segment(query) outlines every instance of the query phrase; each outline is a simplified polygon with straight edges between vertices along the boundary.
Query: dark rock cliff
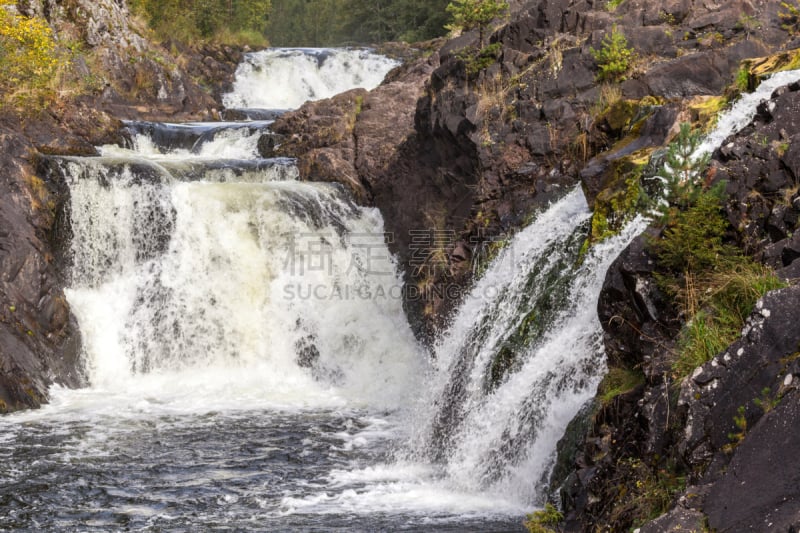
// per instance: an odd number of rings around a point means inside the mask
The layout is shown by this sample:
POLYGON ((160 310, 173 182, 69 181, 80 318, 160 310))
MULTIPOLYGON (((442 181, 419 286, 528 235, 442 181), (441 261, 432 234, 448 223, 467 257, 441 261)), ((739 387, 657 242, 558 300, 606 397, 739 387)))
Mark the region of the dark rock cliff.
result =
POLYGON ((657 276, 662 273, 649 244, 659 237, 657 226, 631 244, 609 269, 598 306, 610 366, 641 369, 645 384, 622 394, 596 411, 582 451, 575 459, 576 468, 562 490, 572 530, 594 531, 597 523, 615 531, 637 525, 636 500, 646 496, 641 487, 652 475, 660 482, 679 480, 668 492, 672 495, 659 506, 672 511, 640 529, 644 532, 713 530, 718 531, 793 531, 800 523, 796 481, 790 471, 781 472, 780 464, 789 464, 796 450, 795 433, 786 429, 798 410, 797 380, 800 330, 794 320, 800 271, 794 236, 800 220, 796 174, 791 156, 800 118, 800 84, 777 89, 770 101, 761 105, 752 123, 730 139, 713 155, 710 176, 727 184, 723 209, 731 226, 727 239, 738 248, 774 268, 791 286, 768 294, 757 303, 738 340, 680 382, 674 379, 672 369, 682 318, 658 287, 657 276))

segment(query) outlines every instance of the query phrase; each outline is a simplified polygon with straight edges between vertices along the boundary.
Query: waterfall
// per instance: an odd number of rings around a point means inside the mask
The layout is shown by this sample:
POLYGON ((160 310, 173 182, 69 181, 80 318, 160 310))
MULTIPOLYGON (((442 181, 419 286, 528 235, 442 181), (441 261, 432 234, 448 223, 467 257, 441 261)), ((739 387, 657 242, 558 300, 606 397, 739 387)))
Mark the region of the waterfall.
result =
POLYGON ((446 336, 436 346, 437 368, 427 404, 434 406, 418 450, 441 461, 446 478, 463 490, 498 492, 521 503, 539 501, 546 493, 547 475, 554 459, 555 445, 578 410, 593 395, 606 367, 596 306, 608 266, 648 223, 640 217, 631 222, 618 235, 592 248, 583 258, 578 257, 586 234, 589 212, 581 192, 577 189, 555 204, 513 239, 476 285, 446 336))
POLYGON ((223 97, 223 103, 228 108, 295 109, 306 101, 324 99, 353 88, 371 89, 377 86, 391 69, 400 64, 396 61, 363 49, 321 49, 304 48, 300 49, 270 49, 248 54, 237 70, 233 91, 223 97))
POLYGON ((131 150, 113 146, 102 147, 100 158, 55 158, 50 166, 69 184, 72 276, 67 295, 82 328, 87 376, 94 387, 126 387, 143 375, 164 375, 172 378, 184 372, 203 372, 211 390, 220 379, 227 387, 245 371, 251 372, 267 395, 282 402, 279 394, 312 396, 327 388, 357 404, 396 406, 419 373, 422 359, 402 312, 400 296, 402 285, 384 242, 382 220, 376 209, 357 207, 339 185, 297 182, 297 169, 288 160, 257 160, 249 148, 258 134, 240 127, 210 137, 198 150, 159 147, 148 135, 139 133, 131 150), (217 160, 210 152, 252 159, 217 160))

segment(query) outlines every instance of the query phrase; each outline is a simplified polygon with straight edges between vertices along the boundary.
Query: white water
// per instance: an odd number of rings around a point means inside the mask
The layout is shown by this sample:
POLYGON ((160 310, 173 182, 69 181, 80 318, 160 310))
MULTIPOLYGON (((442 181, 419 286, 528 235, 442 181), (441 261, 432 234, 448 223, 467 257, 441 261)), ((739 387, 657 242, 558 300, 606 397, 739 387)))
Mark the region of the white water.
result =
POLYGON ((381 219, 375 210, 354 207, 331 185, 290 182, 238 183, 176 182, 142 183, 131 174, 114 177, 112 186, 104 185, 99 174, 85 173, 71 184, 74 278, 68 297, 83 332, 87 372, 94 387, 118 389, 142 387, 141 374, 181 377, 174 385, 192 390, 201 382, 216 397, 235 383, 279 403, 331 401, 336 406, 345 398, 360 404, 396 406, 419 372, 420 359, 398 300, 387 296, 400 285, 392 262, 381 240, 367 239, 368 249, 348 236, 357 234, 381 236, 381 219), (320 354, 312 373, 297 365, 297 344, 309 338, 320 354), (345 287, 354 293, 338 297, 335 287, 345 287), (307 297, 311 289, 321 299, 307 297))
MULTIPOLYGON (((98 148, 102 156, 127 158, 134 157, 141 157, 153 160, 171 161, 190 160, 217 160, 221 159, 234 160, 240 160, 253 159, 257 157, 257 145, 262 132, 254 131, 244 128, 235 128, 221 131, 208 141, 199 146, 196 150, 180 149, 166 150, 156 145, 152 138, 144 134, 138 134, 132 138, 132 147, 126 148, 115 145, 105 145, 98 148)), ((205 131, 205 127, 197 126, 198 130, 205 131)))
POLYGON ((248 54, 237 70, 233 91, 223 97, 223 103, 228 108, 296 109, 307 101, 327 98, 353 88, 371 89, 379 85, 389 71, 400 64, 396 61, 363 49, 307 49, 271 49, 248 54))

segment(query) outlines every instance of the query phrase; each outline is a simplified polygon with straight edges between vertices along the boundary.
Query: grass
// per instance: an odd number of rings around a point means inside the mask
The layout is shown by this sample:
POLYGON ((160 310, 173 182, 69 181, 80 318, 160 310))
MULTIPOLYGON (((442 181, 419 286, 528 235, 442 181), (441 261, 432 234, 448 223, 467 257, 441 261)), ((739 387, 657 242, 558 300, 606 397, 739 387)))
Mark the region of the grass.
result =
POLYGON ((680 335, 677 356, 672 366, 676 379, 680 380, 689 375, 699 366, 710 360, 739 338, 746 319, 752 311, 757 301, 766 293, 787 286, 768 268, 742 256, 725 259, 720 269, 697 275, 687 273, 683 290, 678 292, 678 299, 689 319, 680 335))
POLYGON ((739 338, 746 319, 759 299, 767 292, 787 286, 770 269, 743 255, 741 250, 724 242, 725 233, 729 230, 729 223, 722 213, 722 189, 721 184, 709 190, 689 182, 683 186, 690 190, 684 195, 689 201, 680 201, 671 198, 671 206, 665 215, 666 227, 661 238, 651 242, 650 247, 654 253, 660 272, 656 277, 659 287, 673 299, 685 319, 685 324, 679 336, 677 350, 672 364, 673 376, 678 383, 700 366, 710 360, 739 338))

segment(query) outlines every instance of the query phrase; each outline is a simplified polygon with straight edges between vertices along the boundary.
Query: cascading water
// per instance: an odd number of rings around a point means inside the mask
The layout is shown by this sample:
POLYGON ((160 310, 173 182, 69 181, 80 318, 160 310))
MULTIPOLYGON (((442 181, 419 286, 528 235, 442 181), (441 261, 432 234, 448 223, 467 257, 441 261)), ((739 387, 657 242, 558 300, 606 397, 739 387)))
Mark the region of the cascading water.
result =
MULTIPOLYGON (((49 158, 47 168, 69 185, 68 221, 72 280, 67 296, 81 326, 86 374, 91 386, 81 390, 54 390, 49 407, 0 419, 0 527, 31 529, 159 529, 228 528, 239 530, 461 530, 506 531, 521 529, 521 515, 540 503, 557 441, 581 405, 592 395, 605 368, 595 305, 608 265, 645 226, 643 218, 634 219, 620 233, 580 255, 590 214, 580 190, 568 192, 513 238, 476 283, 430 358, 414 340, 401 307, 402 284, 384 243, 382 219, 376 210, 358 207, 338 185, 299 182, 292 160, 258 158, 259 139, 269 134, 269 120, 232 123, 127 124, 125 146, 104 146, 98 158, 49 158)), ((321 92, 275 86, 272 101, 253 98, 274 79, 257 80, 266 72, 294 72, 303 61, 312 60, 314 77, 352 78, 347 88, 374 69, 373 58, 354 51, 270 51, 251 55, 241 70, 229 105, 277 107, 294 105, 321 92)), ((731 113, 749 113, 755 102, 731 113)), ((387 69, 390 60, 374 60, 387 69)))
POLYGON ((355 88, 371 89, 377 86, 391 69, 400 64, 396 61, 363 49, 324 49, 303 48, 299 49, 271 49, 248 54, 237 70, 233 92, 224 96, 223 103, 228 108, 292 109, 298 107, 308 100, 319 100, 355 88))

